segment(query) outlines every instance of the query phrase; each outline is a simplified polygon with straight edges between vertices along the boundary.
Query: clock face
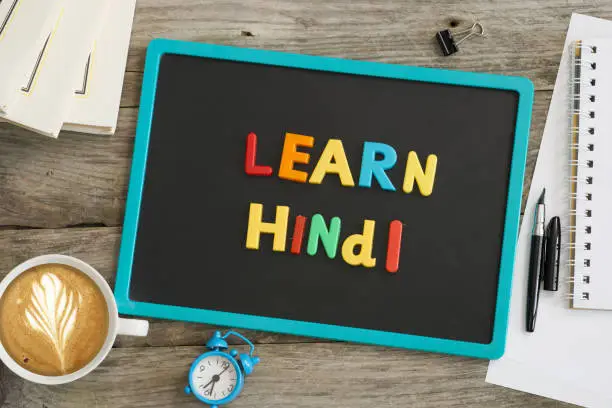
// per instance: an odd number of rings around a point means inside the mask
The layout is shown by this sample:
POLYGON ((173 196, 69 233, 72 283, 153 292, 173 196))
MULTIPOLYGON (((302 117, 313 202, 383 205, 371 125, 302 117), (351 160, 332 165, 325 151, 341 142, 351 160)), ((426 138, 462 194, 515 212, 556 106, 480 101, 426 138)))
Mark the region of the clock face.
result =
POLYGON ((203 357, 192 369, 191 377, 192 387, 192 391, 207 400, 212 402, 224 400, 232 396, 240 387, 242 374, 234 361, 223 353, 207 353, 203 357))

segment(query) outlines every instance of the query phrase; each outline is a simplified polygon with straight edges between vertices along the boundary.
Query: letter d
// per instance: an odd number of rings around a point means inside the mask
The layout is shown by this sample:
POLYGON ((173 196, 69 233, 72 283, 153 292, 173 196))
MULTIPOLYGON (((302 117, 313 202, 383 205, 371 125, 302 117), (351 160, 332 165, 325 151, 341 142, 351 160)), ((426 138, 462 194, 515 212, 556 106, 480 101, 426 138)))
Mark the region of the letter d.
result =
POLYGON ((376 264, 376 258, 372 258, 373 241, 375 225, 375 221, 371 220, 364 220, 363 234, 354 234, 347 237, 342 246, 342 256, 345 262, 353 266, 363 265, 364 267, 373 268, 376 264), (355 247, 360 246, 359 252, 355 255, 355 247))

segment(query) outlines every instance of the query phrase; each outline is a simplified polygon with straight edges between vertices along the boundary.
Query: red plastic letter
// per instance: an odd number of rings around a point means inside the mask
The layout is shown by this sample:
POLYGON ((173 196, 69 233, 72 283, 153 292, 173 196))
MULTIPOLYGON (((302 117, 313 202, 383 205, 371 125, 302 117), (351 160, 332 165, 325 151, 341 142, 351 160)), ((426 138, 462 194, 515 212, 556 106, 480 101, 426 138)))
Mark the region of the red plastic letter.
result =
POLYGON ((272 176, 273 169, 269 166, 256 165, 257 137, 255 133, 250 132, 247 137, 245 163, 245 170, 246 174, 250 175, 259 176, 272 176))
POLYGON ((399 220, 395 220, 390 223, 389 232, 388 246, 387 251, 386 268, 388 272, 393 273, 397 272, 399 265, 399 260, 401 249, 402 232, 403 224, 399 220))
POLYGON ((301 250, 302 242, 304 233, 305 225, 307 218, 299 214, 296 218, 295 223, 292 240, 292 243, 290 252, 294 254, 300 254, 301 250))

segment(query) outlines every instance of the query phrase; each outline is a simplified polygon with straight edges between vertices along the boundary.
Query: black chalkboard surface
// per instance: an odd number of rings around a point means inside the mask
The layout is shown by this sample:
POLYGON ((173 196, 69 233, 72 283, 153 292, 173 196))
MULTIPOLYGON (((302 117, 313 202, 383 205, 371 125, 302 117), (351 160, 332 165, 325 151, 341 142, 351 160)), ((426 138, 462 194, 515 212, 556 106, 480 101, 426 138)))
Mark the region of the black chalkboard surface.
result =
MULTIPOLYGON (((221 59, 208 49, 193 45, 198 52, 185 52, 182 43, 162 42, 153 63, 148 60, 142 111, 150 96, 150 114, 141 112, 126 222, 116 294, 122 312, 354 340, 384 344, 405 345, 396 340, 406 334, 407 346, 485 356, 478 349, 456 348, 463 343, 485 348, 493 343, 495 324, 505 325, 507 309, 497 316, 501 296, 507 301, 517 223, 528 121, 520 120, 519 105, 532 102, 520 89, 495 87, 474 73, 461 84, 462 73, 450 74, 454 83, 436 83, 437 70, 417 71, 432 76, 433 81, 414 80, 368 75, 303 68, 295 61, 290 64, 261 63, 225 50, 221 59), (337 174, 327 174, 321 184, 301 183, 278 177, 286 133, 313 136, 314 146, 297 148, 311 156, 308 164, 294 163, 293 168, 311 174, 329 139, 341 139, 355 186, 342 186, 337 174), (276 206, 289 206, 285 251, 273 251, 273 235, 262 233, 257 251, 245 247, 251 202, 263 204, 263 222, 275 222, 276 206), (371 187, 359 187, 364 142, 386 143, 397 152, 397 164, 386 172, 396 191, 384 190, 374 176, 371 187), (402 190, 408 152, 416 152, 424 169, 426 156, 433 154, 438 158, 433 193, 425 198, 416 187, 409 195, 402 190), (346 264, 341 253, 342 242, 350 235, 363 233, 365 219, 375 221, 372 255, 377 264, 371 268, 346 264), (314 256, 306 252, 310 223, 314 214, 321 214, 328 225, 333 216, 342 219, 337 254, 331 260, 321 241, 314 256), (400 220, 403 227, 398 271, 390 274, 385 267, 390 221, 400 220), (256 164, 272 167, 272 176, 252 176, 245 173, 245 152, 248 133, 257 134, 256 164), (307 217, 300 255, 290 252, 297 214, 307 217), (502 257, 510 269, 501 292, 502 257), (143 150, 142 180, 136 175, 139 150, 143 150), (397 335, 394 341, 367 337, 377 333, 397 335), (428 338, 441 339, 442 343, 428 347, 428 338), (342 336, 335 328, 347 329, 351 336, 342 336), (510 253, 503 253, 504 245, 510 245, 510 253)), ((272 61, 279 54, 270 52, 261 58, 272 61)), ((315 67, 333 66, 333 60, 325 60, 315 67)))

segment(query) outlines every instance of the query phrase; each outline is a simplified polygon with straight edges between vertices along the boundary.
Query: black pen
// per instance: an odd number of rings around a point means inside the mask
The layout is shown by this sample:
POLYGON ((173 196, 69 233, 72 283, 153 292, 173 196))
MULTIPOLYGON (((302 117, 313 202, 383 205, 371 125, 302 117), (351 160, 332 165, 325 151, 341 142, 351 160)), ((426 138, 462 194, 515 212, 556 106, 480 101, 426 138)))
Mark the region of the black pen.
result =
POLYGON ((545 189, 544 189, 536 205, 532 235, 531 249, 528 282, 526 321, 526 330, 529 332, 534 332, 540 291, 540 284, 544 267, 545 252, 544 254, 545 244, 545 206, 544 202, 545 194, 545 189))

